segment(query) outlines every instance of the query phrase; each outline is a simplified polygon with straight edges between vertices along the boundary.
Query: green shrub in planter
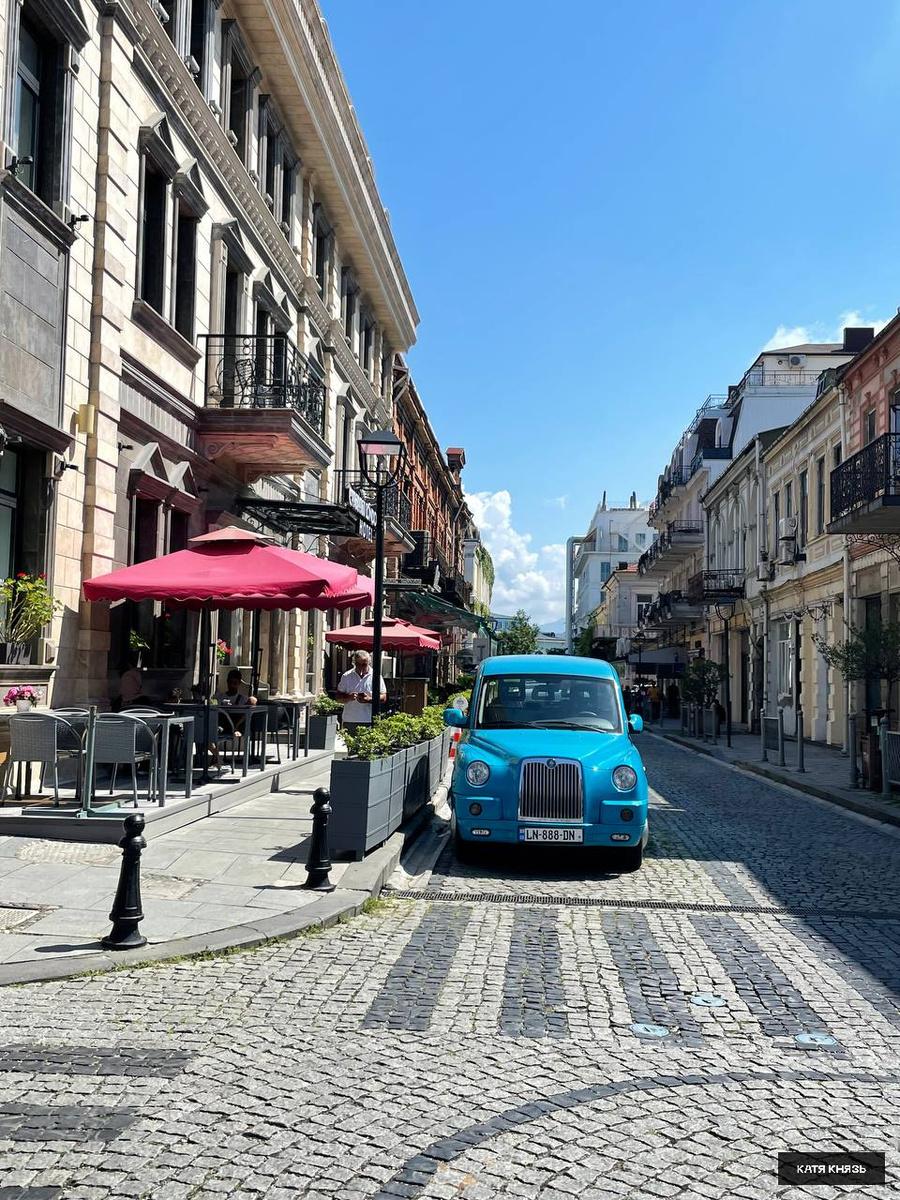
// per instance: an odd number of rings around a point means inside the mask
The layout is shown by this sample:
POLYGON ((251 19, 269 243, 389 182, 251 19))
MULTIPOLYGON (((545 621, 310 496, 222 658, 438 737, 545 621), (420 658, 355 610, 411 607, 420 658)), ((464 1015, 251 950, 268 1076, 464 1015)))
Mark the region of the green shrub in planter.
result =
POLYGON ((326 694, 322 694, 316 698, 312 706, 312 711, 315 716, 325 717, 340 714, 344 706, 342 702, 331 698, 326 694))
POLYGON ((379 719, 370 726, 361 726, 353 733, 343 733, 350 757, 363 760, 372 760, 386 757, 398 751, 439 736, 443 729, 443 709, 439 706, 430 706, 419 716, 401 713, 379 719))

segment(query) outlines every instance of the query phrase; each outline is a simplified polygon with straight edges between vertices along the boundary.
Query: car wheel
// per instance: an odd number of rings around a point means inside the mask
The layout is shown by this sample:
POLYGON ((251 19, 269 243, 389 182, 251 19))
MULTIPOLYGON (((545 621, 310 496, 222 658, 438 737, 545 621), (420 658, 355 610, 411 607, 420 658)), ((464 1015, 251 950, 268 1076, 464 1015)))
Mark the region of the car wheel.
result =
POLYGON ((638 845, 618 852, 621 873, 627 873, 636 871, 641 868, 643 859, 643 844, 639 843, 638 845))

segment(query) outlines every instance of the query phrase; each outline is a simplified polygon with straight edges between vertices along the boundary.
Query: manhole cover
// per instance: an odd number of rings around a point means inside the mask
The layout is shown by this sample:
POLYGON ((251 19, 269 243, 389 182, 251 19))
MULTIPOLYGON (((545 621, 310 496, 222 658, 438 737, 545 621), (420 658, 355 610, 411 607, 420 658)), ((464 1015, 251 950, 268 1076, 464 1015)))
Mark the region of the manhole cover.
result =
POLYGON ((668 1036, 671 1032, 669 1028, 664 1026, 647 1023, 635 1023, 630 1026, 632 1032, 641 1037, 658 1038, 662 1038, 668 1036))
POLYGON ((16 858, 22 861, 38 863, 53 863, 97 865, 111 864, 121 858, 121 852, 118 848, 87 843, 78 843, 50 841, 29 841, 17 851, 16 858))
POLYGON ((694 995, 691 1001, 694 1005, 705 1007, 716 1008, 725 1006, 727 1002, 724 997, 718 994, 706 992, 702 992, 694 995))
POLYGON ((796 1035, 795 1040, 799 1045, 814 1046, 833 1046, 838 1044, 836 1039, 832 1036, 824 1032, 808 1032, 796 1035))
POLYGON ((25 925, 32 920, 45 914, 49 910, 19 907, 0 907, 0 931, 8 931, 25 925))

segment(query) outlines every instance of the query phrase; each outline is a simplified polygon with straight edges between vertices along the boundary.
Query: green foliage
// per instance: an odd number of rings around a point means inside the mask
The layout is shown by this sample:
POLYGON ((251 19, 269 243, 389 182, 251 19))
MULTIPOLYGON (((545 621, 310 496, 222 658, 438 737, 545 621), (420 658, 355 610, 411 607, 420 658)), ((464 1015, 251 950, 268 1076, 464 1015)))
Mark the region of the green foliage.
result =
POLYGON ((492 558, 486 547, 480 543, 475 550, 475 555, 479 563, 486 582, 491 593, 495 582, 495 570, 492 558))
POLYGON ((591 624, 583 629, 578 636, 576 643, 576 651, 579 656, 590 657, 592 653, 592 649, 595 627, 591 624))
POLYGON ((47 586, 46 576, 42 573, 35 576, 22 571, 15 576, 5 579, 0 587, 0 605, 2 609, 0 616, 0 641, 18 645, 26 645, 39 635, 62 605, 52 596, 47 586))
POLYGON ((900 676, 900 624, 891 622, 877 624, 865 629, 851 628, 850 635, 845 641, 835 644, 826 643, 820 636, 814 635, 814 641, 828 664, 839 670, 846 680, 883 680, 887 685, 889 691, 900 676))
POLYGON ((360 726, 355 733, 343 733, 350 758, 370 760, 386 757, 400 750, 440 736, 444 728, 442 707, 436 705, 425 708, 420 716, 402 713, 378 719, 370 726, 360 726))
POLYGON ((535 654, 537 647, 537 641, 540 631, 538 625, 530 621, 524 610, 520 609, 515 615, 508 629, 498 633, 498 654, 502 655, 521 654, 535 654))
POLYGON ((470 609, 472 612, 486 620, 490 618, 490 607, 485 603, 476 599, 470 602, 470 609))
POLYGON ((343 711, 343 703, 333 699, 326 694, 322 694, 316 698, 312 706, 313 713, 317 716, 328 716, 337 714, 343 711))
POLYGON ((691 662, 684 673, 682 684, 682 693, 686 701, 699 704, 707 708, 712 706, 717 700, 720 687, 727 673, 724 665, 702 658, 691 662))
POLYGON ((143 651, 149 650, 150 646, 146 639, 142 637, 138 631, 132 629, 129 633, 129 648, 132 652, 139 653, 143 651))

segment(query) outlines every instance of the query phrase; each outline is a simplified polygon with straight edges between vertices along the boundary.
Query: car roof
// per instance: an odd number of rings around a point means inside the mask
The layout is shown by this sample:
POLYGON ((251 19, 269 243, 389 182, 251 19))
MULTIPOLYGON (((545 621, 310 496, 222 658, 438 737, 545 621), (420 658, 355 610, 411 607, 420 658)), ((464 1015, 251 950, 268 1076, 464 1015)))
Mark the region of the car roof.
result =
POLYGON ((536 675, 541 674, 584 676, 603 678, 618 679, 616 670, 606 661, 592 658, 563 655, 506 655, 487 658, 482 663, 480 668, 483 676, 528 673, 536 675))

